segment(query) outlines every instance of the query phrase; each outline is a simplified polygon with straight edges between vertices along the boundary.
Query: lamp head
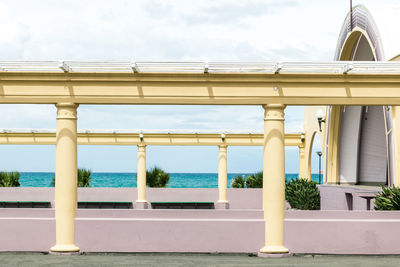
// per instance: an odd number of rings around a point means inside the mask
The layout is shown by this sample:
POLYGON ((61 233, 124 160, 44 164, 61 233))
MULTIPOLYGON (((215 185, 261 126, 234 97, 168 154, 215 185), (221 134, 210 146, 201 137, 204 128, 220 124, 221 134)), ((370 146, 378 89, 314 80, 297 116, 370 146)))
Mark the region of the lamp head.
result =
POLYGON ((318 110, 317 111, 317 118, 319 127, 319 131, 322 132, 321 124, 326 122, 324 118, 324 115, 322 110, 320 109, 318 110))
POLYGON ((324 117, 323 111, 321 109, 317 110, 317 114, 316 112, 317 118, 318 120, 322 120, 324 117))

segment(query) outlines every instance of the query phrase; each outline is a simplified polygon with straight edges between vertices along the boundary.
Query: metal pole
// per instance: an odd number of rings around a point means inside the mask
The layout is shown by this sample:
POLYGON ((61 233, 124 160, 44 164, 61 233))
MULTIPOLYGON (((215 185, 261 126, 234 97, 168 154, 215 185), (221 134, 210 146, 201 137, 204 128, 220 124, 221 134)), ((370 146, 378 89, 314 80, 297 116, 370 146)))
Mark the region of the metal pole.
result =
POLYGON ((319 156, 319 184, 321 184, 321 156, 319 156))
POLYGON ((321 184, 321 159, 322 153, 323 152, 320 151, 316 152, 319 157, 319 184, 321 184))

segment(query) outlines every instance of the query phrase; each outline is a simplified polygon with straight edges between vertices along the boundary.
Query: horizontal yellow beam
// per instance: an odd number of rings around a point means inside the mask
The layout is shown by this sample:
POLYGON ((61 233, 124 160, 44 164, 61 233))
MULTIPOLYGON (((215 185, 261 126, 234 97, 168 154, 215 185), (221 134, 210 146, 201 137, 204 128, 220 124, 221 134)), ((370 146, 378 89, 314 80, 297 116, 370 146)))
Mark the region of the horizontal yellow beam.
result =
MULTIPOLYGON (((143 133, 143 142, 140 142, 140 133, 78 133, 78 145, 134 145, 143 144, 153 146, 216 146, 220 145, 237 146, 263 146, 263 134, 225 134, 225 141, 222 140, 221 134, 187 133, 143 133)), ((36 132, 31 133, 23 132, 2 132, 0 135, 0 144, 15 145, 55 145, 56 141, 56 133, 36 132)), ((285 146, 303 146, 301 134, 285 134, 285 146)))
POLYGON ((81 104, 171 104, 194 105, 257 105, 275 103, 294 105, 400 105, 400 74, 349 74, 287 73, 283 74, 231 73, 218 74, 204 73, 191 74, 183 73, 142 73, 136 74, 114 73, 17 73, 0 72, 0 103, 33 103, 52 104, 62 102, 71 102, 81 104))

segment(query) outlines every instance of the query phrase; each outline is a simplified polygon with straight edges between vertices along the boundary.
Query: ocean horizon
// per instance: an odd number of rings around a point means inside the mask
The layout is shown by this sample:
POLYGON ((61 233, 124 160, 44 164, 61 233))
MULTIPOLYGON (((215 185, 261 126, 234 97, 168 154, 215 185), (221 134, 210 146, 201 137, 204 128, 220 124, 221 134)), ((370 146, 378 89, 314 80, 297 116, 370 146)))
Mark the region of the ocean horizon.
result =
MULTIPOLYGON (((218 173, 170 173, 170 180, 166 188, 218 188, 218 173)), ((90 187, 137 187, 136 173, 132 172, 93 172, 91 178, 90 187)), ((20 172, 21 176, 19 181, 21 187, 51 187, 54 175, 54 172, 20 172)), ((231 188, 233 178, 238 175, 243 175, 247 177, 250 173, 228 173, 228 188, 231 188)), ((298 179, 298 173, 286 173, 286 180, 298 179)), ((318 182, 318 174, 312 174, 312 180, 318 182)))

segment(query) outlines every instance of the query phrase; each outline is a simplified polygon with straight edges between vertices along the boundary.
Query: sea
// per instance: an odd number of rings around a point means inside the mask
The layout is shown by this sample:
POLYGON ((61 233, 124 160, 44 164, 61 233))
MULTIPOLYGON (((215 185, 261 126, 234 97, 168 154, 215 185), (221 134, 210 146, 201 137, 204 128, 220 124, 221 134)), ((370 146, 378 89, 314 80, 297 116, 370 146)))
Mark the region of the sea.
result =
MULTIPOLYGON (((170 173, 170 179, 167 188, 218 188, 218 173, 170 173)), ((136 173, 103 172, 94 172, 91 176, 90 187, 137 187, 136 173)), ((19 181, 21 187, 51 187, 52 181, 54 176, 54 172, 20 172, 20 177, 19 181)), ((238 175, 242 175, 247 177, 250 173, 228 173, 228 187, 231 187, 233 178, 238 175)), ((286 173, 286 180, 288 181, 292 179, 298 179, 298 174, 294 173, 286 173)), ((319 178, 318 174, 312 174, 312 180, 318 182, 319 182, 319 178)))

